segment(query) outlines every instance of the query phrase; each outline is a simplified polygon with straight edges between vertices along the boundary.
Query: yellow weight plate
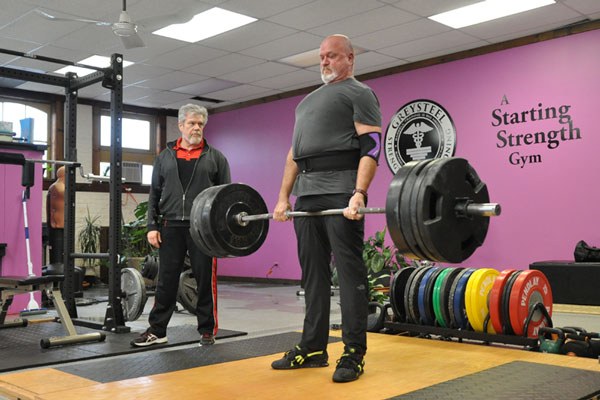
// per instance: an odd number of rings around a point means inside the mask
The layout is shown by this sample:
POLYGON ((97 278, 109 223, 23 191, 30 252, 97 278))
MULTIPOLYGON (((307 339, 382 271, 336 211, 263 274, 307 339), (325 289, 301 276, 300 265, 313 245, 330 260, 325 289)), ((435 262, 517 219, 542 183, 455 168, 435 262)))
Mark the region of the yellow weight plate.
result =
MULTIPOLYGON (((480 332, 484 332, 484 323, 489 313, 488 297, 494 282, 499 273, 497 270, 490 268, 481 268, 473 273, 467 284, 465 296, 465 306, 468 319, 474 331, 480 332)), ((487 333, 495 333, 491 323, 488 320, 487 329, 487 333)))

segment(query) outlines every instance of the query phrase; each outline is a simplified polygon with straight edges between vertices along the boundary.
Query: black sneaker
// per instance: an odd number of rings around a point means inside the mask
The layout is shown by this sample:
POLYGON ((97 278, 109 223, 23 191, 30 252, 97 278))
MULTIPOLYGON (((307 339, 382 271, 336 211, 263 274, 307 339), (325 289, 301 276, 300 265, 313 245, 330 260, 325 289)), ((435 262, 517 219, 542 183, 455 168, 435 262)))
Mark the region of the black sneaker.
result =
POLYGON ((199 345, 200 346, 212 345, 216 342, 215 341, 214 335, 213 335, 210 333, 203 333, 199 345))
POLYGON ((167 343, 168 341, 167 337, 158 337, 147 330, 137 338, 131 341, 129 345, 136 347, 142 347, 157 344, 167 343))
POLYGON ((365 363, 362 355, 356 352, 355 348, 350 348, 345 350, 341 357, 337 362, 336 370, 333 375, 333 382, 350 382, 358 379, 364 372, 364 367, 365 363))
POLYGON ((299 346, 295 346, 295 348, 285 353, 281 359, 275 361, 271 364, 272 368, 280 370, 287 369, 309 368, 318 367, 328 367, 328 353, 324 350, 309 353, 305 349, 301 349, 299 346))

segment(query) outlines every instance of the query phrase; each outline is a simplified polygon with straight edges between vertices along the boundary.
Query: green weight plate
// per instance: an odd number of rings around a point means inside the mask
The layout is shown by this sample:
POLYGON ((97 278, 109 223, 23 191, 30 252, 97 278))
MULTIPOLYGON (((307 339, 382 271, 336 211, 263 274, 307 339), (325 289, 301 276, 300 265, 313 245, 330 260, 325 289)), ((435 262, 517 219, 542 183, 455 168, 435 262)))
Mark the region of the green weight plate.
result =
POLYGON ((442 285, 446 276, 454 269, 452 268, 443 268, 434 283, 432 295, 432 301, 435 318, 436 322, 442 327, 447 327, 447 326, 443 318, 442 311, 441 312, 442 303, 441 299, 442 285))

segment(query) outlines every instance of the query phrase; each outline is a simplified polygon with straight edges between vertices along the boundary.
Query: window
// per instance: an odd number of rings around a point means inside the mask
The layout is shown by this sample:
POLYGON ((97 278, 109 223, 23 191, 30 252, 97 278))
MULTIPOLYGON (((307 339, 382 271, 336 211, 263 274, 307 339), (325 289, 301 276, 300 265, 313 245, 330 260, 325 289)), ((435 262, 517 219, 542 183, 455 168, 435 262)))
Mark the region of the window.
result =
MULTIPOLYGON (((150 184, 155 154, 156 142, 155 131, 155 121, 153 116, 149 115, 129 113, 124 113, 122 121, 122 162, 139 163, 141 167, 141 183, 146 185, 150 184)), ((100 117, 100 146, 99 173, 101 175, 109 176, 111 135, 111 118, 108 111, 102 110, 100 117)), ((123 177, 127 178, 127 171, 123 170, 123 177)))
POLYGON ((3 121, 11 122, 15 133, 14 138, 22 138, 21 125, 21 120, 27 118, 33 118, 33 128, 32 143, 47 145, 48 141, 48 114, 51 108, 46 104, 36 104, 35 106, 8 101, 6 102, 0 102, 0 120, 3 121))

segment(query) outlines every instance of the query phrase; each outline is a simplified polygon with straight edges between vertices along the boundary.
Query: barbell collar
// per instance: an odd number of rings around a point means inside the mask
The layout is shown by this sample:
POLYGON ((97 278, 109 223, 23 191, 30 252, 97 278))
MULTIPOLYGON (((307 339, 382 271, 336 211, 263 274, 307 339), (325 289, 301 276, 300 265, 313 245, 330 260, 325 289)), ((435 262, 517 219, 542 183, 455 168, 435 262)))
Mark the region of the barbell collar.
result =
MULTIPOLYGON (((500 204, 496 203, 469 203, 467 204, 457 204, 456 209, 457 212, 468 216, 479 216, 488 217, 500 215, 501 209, 500 204)), ((345 209, 329 209, 320 211, 286 211, 286 216, 291 218, 298 217, 310 217, 336 215, 342 215, 345 209)), ((273 213, 269 213, 250 215, 245 212, 241 212, 234 217, 237 223, 242 226, 246 226, 249 222, 259 220, 273 219, 273 213)), ((365 207, 358 209, 358 214, 364 215, 367 214, 386 214, 385 208, 365 207)))

